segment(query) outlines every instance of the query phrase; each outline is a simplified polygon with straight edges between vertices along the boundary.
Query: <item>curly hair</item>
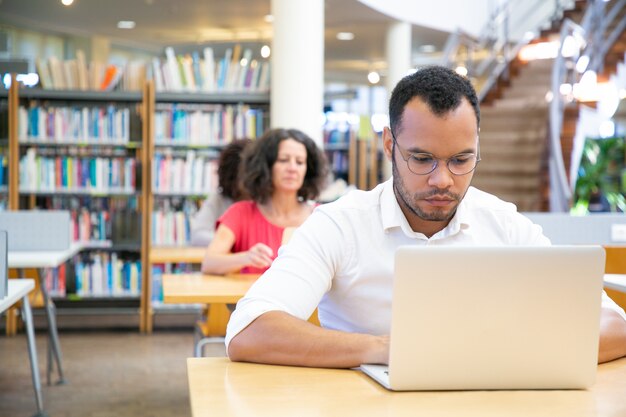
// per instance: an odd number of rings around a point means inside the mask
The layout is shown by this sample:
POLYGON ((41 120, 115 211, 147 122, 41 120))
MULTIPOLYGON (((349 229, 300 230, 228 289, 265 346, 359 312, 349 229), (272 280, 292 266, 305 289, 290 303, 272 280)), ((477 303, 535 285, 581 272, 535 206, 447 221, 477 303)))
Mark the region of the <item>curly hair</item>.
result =
POLYGON ((302 187, 298 191, 298 198, 305 200, 315 199, 321 191, 327 176, 327 165, 325 155, 310 137, 296 129, 285 129, 280 128, 269 130, 260 138, 253 142, 245 149, 242 163, 240 167, 240 176, 242 188, 252 200, 258 203, 264 203, 272 196, 274 189, 272 179, 272 168, 277 159, 280 142, 287 139, 292 139, 304 145, 307 153, 307 168, 302 187))
POLYGON ((222 151, 219 158, 217 171, 218 177, 218 183, 221 195, 234 201, 242 200, 243 194, 238 179, 239 168, 242 158, 242 154, 245 148, 252 141, 249 139, 239 139, 232 142, 225 147, 222 151))
POLYGON ((418 97, 426 103, 434 115, 441 116, 459 107, 464 96, 472 106, 476 116, 478 127, 480 123, 480 112, 478 100, 475 90, 469 80, 448 68, 440 66, 427 66, 414 73, 404 77, 394 88, 389 102, 389 110, 390 126, 392 133, 397 134, 402 128, 402 118, 405 107, 413 98, 418 97))

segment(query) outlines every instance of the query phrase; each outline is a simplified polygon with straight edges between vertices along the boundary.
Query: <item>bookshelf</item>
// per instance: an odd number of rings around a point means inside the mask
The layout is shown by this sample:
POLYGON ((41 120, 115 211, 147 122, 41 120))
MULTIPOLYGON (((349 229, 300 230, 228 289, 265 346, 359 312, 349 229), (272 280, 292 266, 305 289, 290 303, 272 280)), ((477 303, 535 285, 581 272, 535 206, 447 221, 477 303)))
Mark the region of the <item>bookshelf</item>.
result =
POLYGON ((8 116, 9 170, 9 209, 63 209, 71 212, 71 235, 73 240, 82 242, 84 249, 68 263, 45 272, 47 281, 60 313, 67 315, 119 313, 136 314, 141 311, 140 292, 142 283, 140 257, 143 249, 140 232, 141 195, 147 191, 142 185, 141 169, 147 164, 142 151, 145 99, 142 93, 59 90, 20 89, 14 81, 9 94, 8 116))
POLYGON ((360 124, 364 123, 358 116, 352 115, 327 113, 324 129, 324 150, 326 154, 330 169, 336 179, 343 179, 348 184, 353 185, 360 189, 366 190, 374 188, 382 179, 381 166, 383 155, 379 137, 368 129, 361 129, 360 124), (367 134, 361 133, 361 130, 366 130, 367 134))
POLYGON ((145 278, 142 296, 144 308, 142 330, 152 332, 155 314, 180 312, 181 308, 162 305, 160 278, 164 273, 197 271, 205 248, 190 248, 190 221, 204 198, 217 189, 217 160, 222 148, 235 139, 260 137, 269 124, 269 93, 218 92, 209 94, 196 92, 183 93, 171 92, 155 92, 151 121, 152 139, 147 149, 151 163, 151 192, 146 206, 152 214, 144 225, 149 232, 143 244, 150 256, 144 264, 151 274, 145 278))
POLYGON ((7 210, 9 201, 8 188, 8 167, 9 161, 8 157, 9 153, 9 136, 8 127, 9 115, 8 111, 9 105, 9 91, 0 88, 0 210, 7 210))

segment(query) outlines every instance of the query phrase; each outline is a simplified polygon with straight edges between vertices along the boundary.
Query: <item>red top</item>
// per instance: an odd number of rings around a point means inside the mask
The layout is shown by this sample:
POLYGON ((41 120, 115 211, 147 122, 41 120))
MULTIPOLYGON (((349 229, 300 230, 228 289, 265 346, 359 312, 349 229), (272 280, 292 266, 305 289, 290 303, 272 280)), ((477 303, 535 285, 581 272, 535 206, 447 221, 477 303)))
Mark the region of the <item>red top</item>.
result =
MULTIPOLYGON (((235 234, 235 241, 230 251, 234 253, 247 251, 253 246, 258 243, 264 243, 272 249, 273 253, 273 260, 277 255, 278 250, 281 245, 284 228, 275 225, 269 222, 263 215, 254 201, 241 201, 235 203, 228 208, 216 222, 216 227, 222 224, 230 229, 235 234)), ((269 268, 262 269, 250 266, 242 268, 241 273, 251 273, 260 274, 269 268)))

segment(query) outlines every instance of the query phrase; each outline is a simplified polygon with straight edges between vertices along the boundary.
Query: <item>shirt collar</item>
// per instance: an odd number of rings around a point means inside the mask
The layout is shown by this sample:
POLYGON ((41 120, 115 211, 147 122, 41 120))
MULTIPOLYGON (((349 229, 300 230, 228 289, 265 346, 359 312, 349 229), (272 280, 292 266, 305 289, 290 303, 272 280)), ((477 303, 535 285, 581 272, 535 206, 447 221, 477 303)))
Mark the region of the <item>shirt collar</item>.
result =
MULTIPOLYGON (((383 184, 383 189, 380 196, 380 204, 383 229, 387 232, 394 228, 401 228, 406 236, 427 239, 422 233, 417 233, 412 230, 397 201, 393 188, 393 178, 391 178, 383 184)), ((446 227, 431 238, 435 239, 444 238, 457 234, 462 230, 467 231, 470 227, 470 213, 464 198, 459 205, 454 216, 446 227)), ((470 191, 469 189, 466 198, 470 191)))

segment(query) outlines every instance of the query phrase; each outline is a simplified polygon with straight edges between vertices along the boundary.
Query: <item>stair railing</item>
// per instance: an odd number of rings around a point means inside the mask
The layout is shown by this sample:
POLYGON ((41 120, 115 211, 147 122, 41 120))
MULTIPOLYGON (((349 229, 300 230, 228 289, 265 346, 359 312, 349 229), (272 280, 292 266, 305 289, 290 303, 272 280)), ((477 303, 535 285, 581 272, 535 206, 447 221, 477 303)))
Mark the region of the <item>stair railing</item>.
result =
POLYGON ((569 19, 565 19, 562 25, 560 33, 560 48, 553 67, 551 87, 552 97, 550 104, 550 150, 549 161, 550 183, 550 212, 568 212, 571 206, 575 183, 568 180, 561 148, 561 137, 566 106, 573 100, 572 92, 586 71, 598 72, 602 70, 603 63, 607 52, 626 27, 626 18, 622 18, 615 26, 611 33, 605 36, 606 31, 626 5, 626 0, 619 0, 609 5, 603 0, 588 0, 587 8, 580 25, 569 19), (589 64, 583 65, 582 60, 586 60, 589 64), (562 85, 571 87, 562 90, 562 85))
POLYGON ((499 78, 508 79, 508 70, 510 62, 516 57, 523 46, 536 37, 540 28, 562 17, 563 11, 572 5, 572 0, 555 0, 552 11, 538 17, 533 17, 539 9, 545 9, 545 0, 526 1, 522 0, 511 0, 501 3, 493 12, 477 38, 460 30, 453 32, 448 39, 444 48, 443 57, 443 65, 453 68, 463 65, 467 70, 467 75, 475 81, 478 97, 481 102, 499 78))

